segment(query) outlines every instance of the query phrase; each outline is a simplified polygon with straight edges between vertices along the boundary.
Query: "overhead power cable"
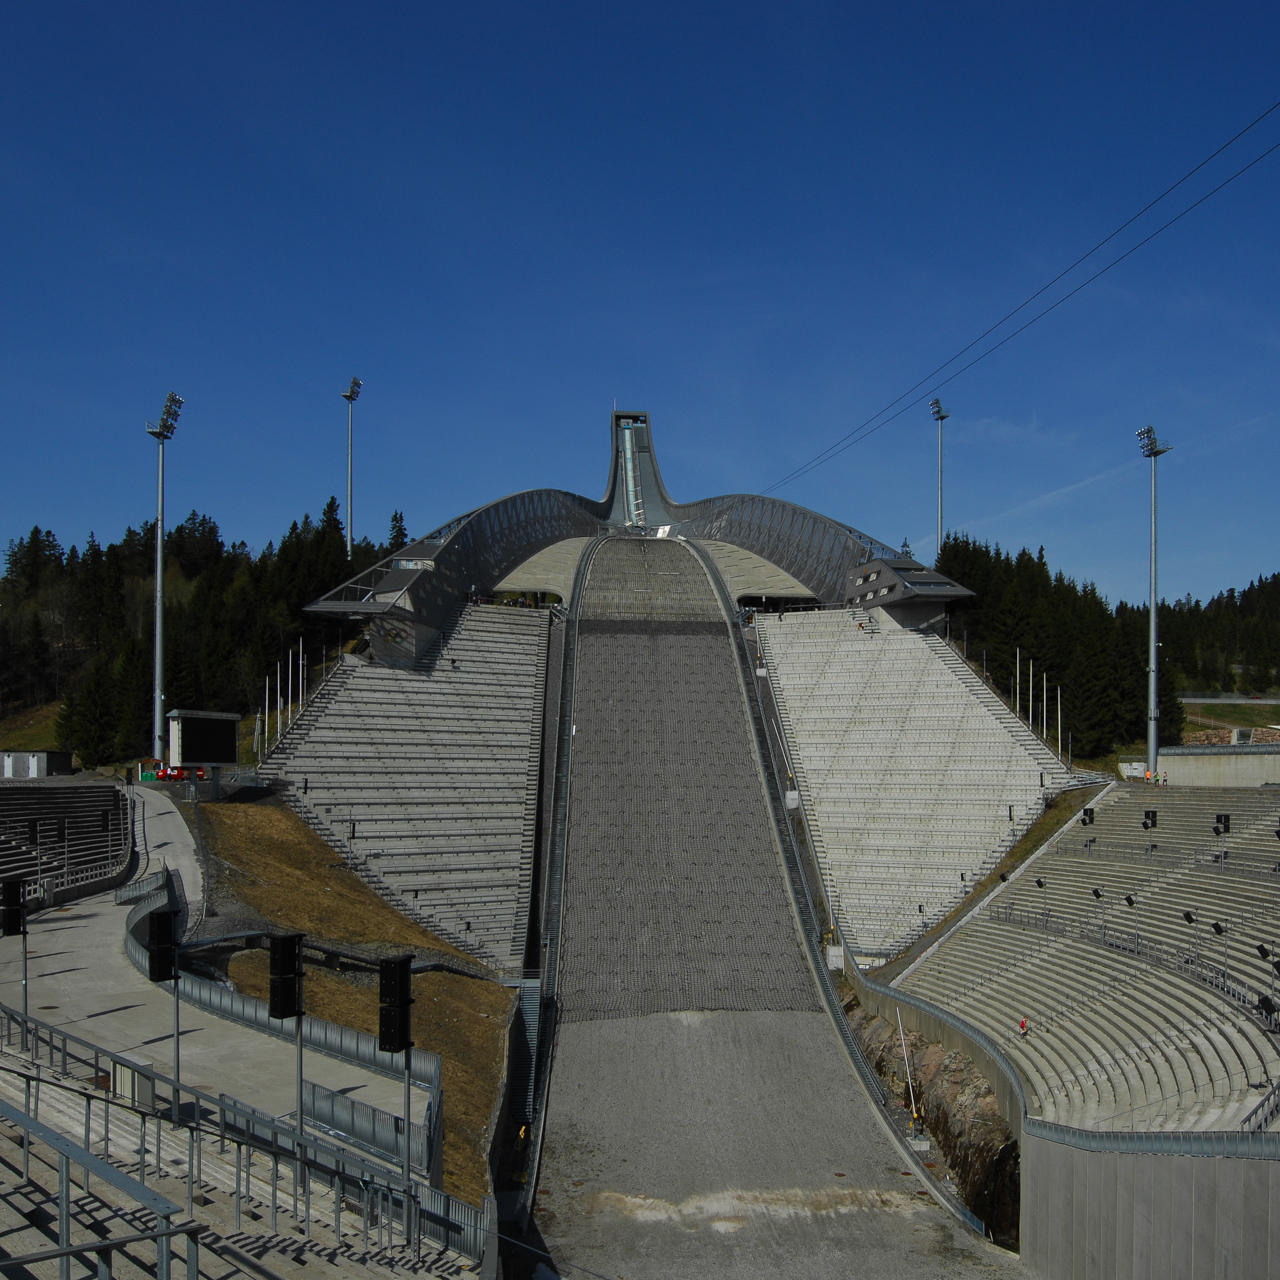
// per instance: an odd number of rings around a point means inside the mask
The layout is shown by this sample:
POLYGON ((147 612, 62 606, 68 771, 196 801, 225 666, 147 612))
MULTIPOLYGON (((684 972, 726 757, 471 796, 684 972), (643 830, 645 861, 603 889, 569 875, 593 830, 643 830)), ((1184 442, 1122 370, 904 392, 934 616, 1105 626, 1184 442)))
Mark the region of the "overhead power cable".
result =
POLYGON ((1047 314, 1185 216, 1280 147, 1280 143, 1275 144, 1076 287, 970 362, 875 426, 870 425, 921 387, 925 385, 1019 313, 1148 212, 1280 107, 1278 101, 1095 245, 1000 319, 911 387, 818 454, 760 492, 767 494, 827 462, 921 402, 1047 314))

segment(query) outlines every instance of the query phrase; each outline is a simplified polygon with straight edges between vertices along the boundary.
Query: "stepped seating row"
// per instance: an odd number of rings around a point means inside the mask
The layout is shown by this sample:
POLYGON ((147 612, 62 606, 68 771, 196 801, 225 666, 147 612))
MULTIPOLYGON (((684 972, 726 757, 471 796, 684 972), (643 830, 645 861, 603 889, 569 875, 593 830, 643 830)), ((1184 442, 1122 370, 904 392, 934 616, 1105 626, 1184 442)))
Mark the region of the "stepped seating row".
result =
POLYGON ((844 935, 857 955, 892 955, 961 900, 968 884, 987 873, 1043 810, 1046 800, 1070 782, 1070 775, 1053 754, 1009 712, 946 645, 927 633, 873 627, 865 614, 855 611, 813 611, 782 619, 761 615, 756 630, 760 659, 768 674, 802 798, 811 841, 844 935))
POLYGON ((1234 836, 1237 819, 1270 823, 1280 799, 1232 789, 1156 789, 1120 784, 1095 805, 1095 822, 1088 828, 1074 827, 898 981, 905 988, 950 1008, 1003 1043, 1048 1118, 1083 1127, 1134 1129, 1235 1129, 1280 1074, 1277 1038, 1256 1015, 1192 973, 1198 938, 1182 913, 1199 917, 1198 953, 1206 965, 1223 965, 1225 940, 1210 929, 1214 919, 1226 927, 1225 948, 1231 977, 1268 991, 1273 972, 1255 947, 1280 934, 1280 883, 1191 860, 1208 816, 1230 811, 1234 836), (1157 808, 1160 850, 1146 858, 1108 858, 1104 852, 1139 822, 1145 808, 1157 808), (1027 1038, 1015 1032, 1023 1016, 1032 1022, 1027 1038), (1155 944, 1166 963, 1153 963, 1149 948, 1155 944), (1090 836, 1098 841, 1088 857, 1081 844, 1090 836), (1141 960, 1134 953, 1139 938, 1146 949, 1141 960))
POLYGON ((468 604, 413 671, 348 661, 295 722, 261 771, 291 782, 290 803, 354 868, 399 907, 441 935, 505 972, 522 967, 530 896, 549 612, 468 604))
POLYGON ((123 791, 110 784, 40 785, 8 783, 0 787, 0 879, 18 878, 33 881, 57 873, 78 872, 117 861, 128 852, 130 842, 128 801, 123 791))
POLYGON ((1220 999, 1208 988, 1169 972, 1132 965, 1121 953, 979 919, 956 931, 943 959, 920 967, 902 986, 952 1009, 997 1039, 1022 1070, 1046 1118, 1080 1127, 1157 1127, 1228 1128, 1236 1126, 1275 1076, 1280 1059, 1260 1028, 1223 1012, 1220 999), (1025 1040, 1015 1031, 1024 1016, 1032 1026, 1025 1040))

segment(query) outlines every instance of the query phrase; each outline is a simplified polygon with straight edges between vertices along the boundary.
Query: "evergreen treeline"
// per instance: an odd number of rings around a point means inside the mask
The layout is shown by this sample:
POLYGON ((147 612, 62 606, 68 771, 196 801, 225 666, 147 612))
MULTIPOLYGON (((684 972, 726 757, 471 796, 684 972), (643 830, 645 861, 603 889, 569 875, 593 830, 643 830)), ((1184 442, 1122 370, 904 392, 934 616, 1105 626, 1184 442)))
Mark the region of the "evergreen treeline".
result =
MULTIPOLYGON (((155 523, 150 522, 103 547, 91 533, 85 547, 64 551, 53 531, 34 528, 28 536, 8 543, 4 578, 0 579, 0 704, 5 710, 65 700, 57 728, 61 746, 75 750, 85 766, 148 755, 151 746, 154 621, 155 523)), ((318 520, 295 521, 281 540, 254 556, 243 541, 226 545, 214 520, 195 512, 165 535, 165 625, 166 707, 247 712, 261 704, 264 678, 301 638, 313 661, 341 641, 340 623, 302 614, 303 606, 407 543, 402 514, 393 513, 389 545, 355 542, 349 563, 336 499, 330 498, 318 520)))
MULTIPOLYGON (((1051 735, 1056 733, 1056 689, 1061 686, 1064 745, 1070 732, 1075 754, 1090 759, 1107 754, 1114 745, 1146 741, 1148 609, 1121 602, 1113 609, 1090 582, 1080 585, 1047 567, 1043 547, 1035 557, 1025 548, 1015 555, 962 535, 948 535, 938 559, 938 570, 976 592, 976 597, 952 610, 951 638, 966 644, 970 661, 983 662, 995 691, 1011 698, 1021 650, 1021 708, 1026 714, 1034 663, 1035 705, 1041 704, 1044 676, 1048 681, 1051 735)), ((1275 684, 1280 657, 1280 573, 1237 592, 1233 588, 1204 604, 1189 598, 1159 605, 1160 663, 1160 741, 1164 746, 1180 743, 1184 720, 1179 694, 1182 690, 1254 692, 1275 684)))

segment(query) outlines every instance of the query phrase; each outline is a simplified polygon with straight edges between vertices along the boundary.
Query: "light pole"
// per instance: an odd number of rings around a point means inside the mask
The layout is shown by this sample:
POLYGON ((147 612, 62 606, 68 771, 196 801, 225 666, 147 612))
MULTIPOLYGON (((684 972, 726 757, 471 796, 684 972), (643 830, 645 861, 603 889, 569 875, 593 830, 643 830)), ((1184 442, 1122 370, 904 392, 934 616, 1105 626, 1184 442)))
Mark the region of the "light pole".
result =
POLYGON ((352 498, 352 460, 353 438, 353 405, 358 398, 363 384, 360 379, 353 377, 349 389, 341 394, 348 404, 348 460, 346 521, 347 529, 347 549, 348 561, 352 559, 353 537, 352 498))
POLYGON ((158 424, 147 422, 146 431, 158 441, 158 498, 156 532, 155 589, 154 699, 153 710, 153 754, 158 762, 165 759, 164 728, 164 716, 163 570, 164 504, 164 444, 172 437, 184 400, 171 391, 167 396, 158 424))
POLYGON ((943 538, 943 421, 950 416, 943 408, 939 399, 935 397, 930 403, 930 411, 938 426, 938 499, 937 522, 937 552, 940 557, 943 538))
POLYGON ((1157 680, 1158 665, 1157 578, 1157 482, 1156 459, 1172 447, 1157 440, 1153 427, 1149 425, 1136 433, 1140 443, 1143 456, 1151 460, 1149 628, 1147 768, 1149 780, 1154 780, 1158 763, 1158 720, 1159 714, 1157 680))

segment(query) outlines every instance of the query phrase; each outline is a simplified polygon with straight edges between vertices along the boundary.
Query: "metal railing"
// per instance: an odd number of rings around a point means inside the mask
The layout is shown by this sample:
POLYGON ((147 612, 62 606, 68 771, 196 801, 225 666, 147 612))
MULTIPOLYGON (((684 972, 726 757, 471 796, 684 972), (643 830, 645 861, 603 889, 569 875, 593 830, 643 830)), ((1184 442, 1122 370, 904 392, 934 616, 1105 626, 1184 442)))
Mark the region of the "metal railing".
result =
POLYGON ((1052 912, 1022 910, 995 905, 988 909, 988 922, 1031 929, 1095 946, 1160 967, 1205 985, 1232 1001, 1269 1031, 1280 1031, 1280 1017, 1266 1013, 1261 1004, 1262 997, 1267 993, 1231 974, 1228 968, 1141 935, 1140 930, 1119 929, 1091 923, 1081 917, 1065 920, 1055 918, 1052 912))
POLYGON ((580 604, 591 563, 606 537, 599 537, 585 548, 578 564, 566 620, 556 748, 543 917, 544 955, 538 995, 522 995, 522 999, 537 1000, 540 1007, 530 1087, 532 1117, 526 1178, 518 1195, 515 1217, 527 1227, 537 1187, 556 1030, 556 996, 563 899, 563 876, 571 789, 575 675, 580 604))
MULTIPOLYGON (((730 625, 731 639, 759 763, 765 778, 770 810, 786 871, 789 890, 812 972, 849 1060, 865 1086, 869 1099, 883 1110, 899 1146, 899 1154, 907 1160, 945 1206, 980 1235, 986 1236, 985 1224, 954 1194, 948 1194, 925 1168, 921 1155, 909 1145, 888 1105, 890 1096, 869 1062, 850 1026, 827 964, 818 913, 793 828, 787 816, 783 781, 789 772, 784 761, 779 761, 768 728, 759 685, 753 674, 755 667, 741 626, 730 625)), ((723 582, 703 547, 689 544, 708 572, 726 617, 733 617, 732 605, 723 582)))
POLYGON ((0 1099, 0 1119, 22 1132, 24 1180, 28 1179, 32 1140, 40 1141, 58 1156, 58 1247, 0 1258, 0 1273, 12 1272, 46 1261, 58 1260, 61 1280, 67 1280, 72 1257, 95 1258, 99 1277, 111 1276, 111 1254, 138 1243, 153 1243, 157 1251, 156 1280, 169 1280, 172 1238, 185 1235, 187 1280, 198 1280, 200 1224, 191 1223, 173 1227, 172 1218, 180 1213, 180 1207, 108 1162, 39 1121, 30 1111, 30 1101, 25 1112, 0 1099), (120 1237, 107 1237, 76 1245, 71 1242, 72 1165, 81 1169, 81 1190, 87 1190, 92 1177, 113 1188, 155 1216, 156 1228, 120 1237))
POLYGON ((1240 1126, 1242 1132, 1251 1133, 1264 1131, 1273 1120, 1280 1115, 1280 1080, 1277 1080, 1252 1110, 1243 1119, 1240 1126))
MULTIPOLYGON (((382 1052, 376 1036, 310 1016, 304 1016, 302 1031, 304 1047, 395 1080, 404 1079, 403 1055, 382 1052)), ((293 1020, 271 1019, 267 1003, 186 972, 180 973, 180 997, 188 1003, 291 1043, 297 1038, 293 1020)), ((148 974, 148 950, 137 934, 142 933, 141 923, 152 911, 173 906, 172 884, 180 881, 180 874, 167 868, 139 881, 137 886, 147 885, 150 890, 138 899, 126 918, 125 945, 127 956, 141 973, 148 974)), ((410 1073, 413 1083, 439 1097, 441 1076, 440 1056, 421 1049, 410 1050, 410 1073)), ((172 991, 171 983, 161 984, 172 991)))
MULTIPOLYGON (((404 1247, 418 1251, 425 1239, 479 1261, 485 1237, 485 1212, 416 1179, 405 1180, 398 1163, 343 1143, 338 1132, 319 1134, 286 1119, 274 1117, 224 1094, 216 1097, 176 1081, 130 1055, 116 1052, 0 1004, 4 1047, 26 1046, 27 1057, 37 1065, 46 1054, 48 1065, 71 1084, 45 1080, 56 1087, 72 1088, 86 1099, 86 1129, 92 1105, 100 1098, 105 1109, 123 1107, 138 1117, 140 1126, 156 1123, 157 1168, 162 1167, 159 1154, 161 1121, 187 1131, 187 1171, 188 1209, 199 1174, 201 1145, 207 1136, 236 1146, 236 1214, 238 1227, 242 1195, 248 1192, 249 1161, 244 1159, 242 1192, 241 1155, 257 1152, 267 1155, 277 1167, 282 1160, 293 1169, 293 1212, 298 1223, 310 1233, 312 1189, 332 1190, 335 1238, 340 1240, 343 1197, 360 1202, 366 1231, 370 1220, 395 1225, 404 1247)), ((145 1138, 129 1150, 138 1155, 140 1181, 145 1179, 145 1138)), ((272 1222, 277 1213, 273 1179, 272 1222)), ((109 1119, 102 1127, 109 1135, 109 1119)))
POLYGON ((1022 1132, 1075 1149, 1142 1154, 1217 1156, 1280 1160, 1280 1133, 1244 1133, 1233 1131, 1154 1131, 1086 1130, 1049 1121, 1029 1113, 1025 1086, 1016 1067, 993 1038, 958 1015, 916 994, 880 982, 859 969, 855 975, 857 982, 874 995, 918 1011, 946 1025, 984 1052, 1006 1079, 1018 1099, 1022 1132))
MULTIPOLYGON (((310 1081, 303 1081, 303 1110, 307 1120, 356 1143, 369 1152, 398 1165, 403 1163, 405 1128, 404 1118, 310 1081)), ((409 1154, 411 1167, 430 1178, 434 1145, 432 1138, 435 1127, 431 1123, 435 1099, 433 1095, 427 1101, 427 1124, 409 1123, 409 1154)))

